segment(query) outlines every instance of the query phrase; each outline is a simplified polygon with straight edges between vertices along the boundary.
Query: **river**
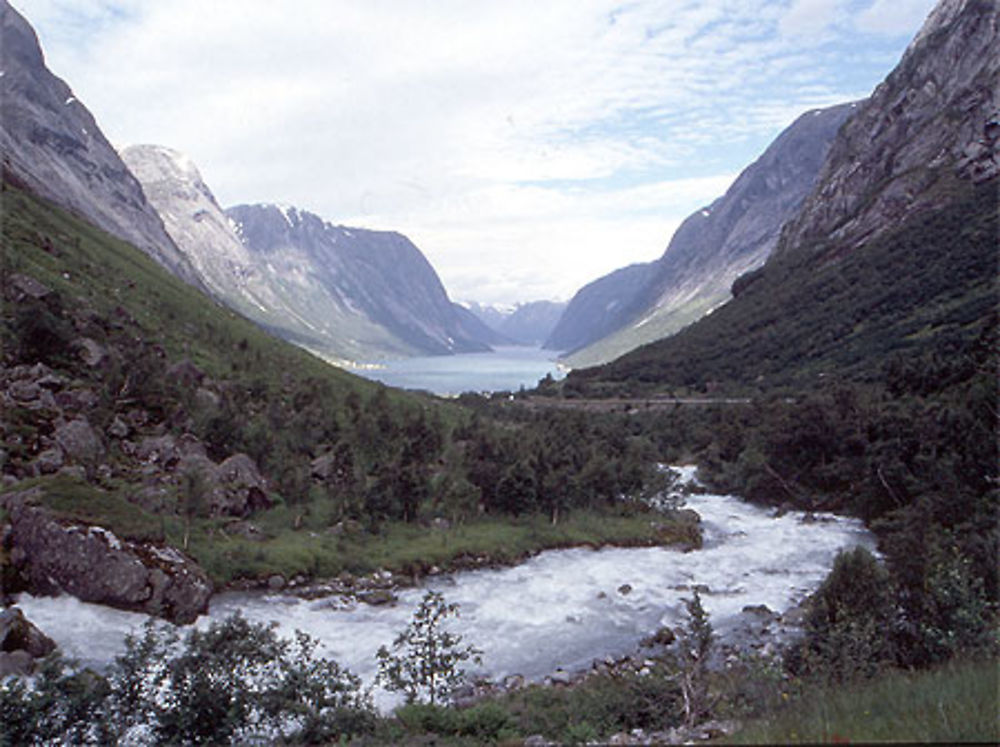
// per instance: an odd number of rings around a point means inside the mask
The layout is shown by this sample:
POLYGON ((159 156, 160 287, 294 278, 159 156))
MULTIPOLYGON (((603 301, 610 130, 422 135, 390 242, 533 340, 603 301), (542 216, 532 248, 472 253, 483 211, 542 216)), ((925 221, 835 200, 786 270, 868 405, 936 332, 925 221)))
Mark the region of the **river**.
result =
MULTIPOLYGON (((594 660, 634 652, 642 638, 663 627, 684 624, 684 600, 697 585, 714 628, 725 642, 745 620, 744 606, 765 605, 776 613, 788 610, 816 589, 830 568, 838 551, 860 545, 874 549, 874 538, 859 521, 827 514, 809 515, 791 511, 781 516, 731 496, 705 494, 688 496, 686 505, 702 515, 704 548, 688 552, 667 548, 637 548, 573 549, 544 552, 512 568, 471 571, 428 579, 426 585, 460 606, 460 616, 451 628, 484 651, 482 672, 495 680, 514 673, 537 680, 561 668, 567 671, 588 668, 594 660)), ((285 594, 227 593, 214 596, 209 613, 195 624, 204 625, 239 610, 251 620, 277 621, 283 635, 301 629, 321 641, 321 653, 340 662, 369 682, 374 675, 376 649, 390 642, 406 624, 424 591, 405 588, 394 606, 344 605, 338 597, 307 601, 285 594)), ((70 597, 40 598, 23 595, 17 601, 29 618, 58 643, 65 654, 100 667, 122 650, 124 635, 139 628, 146 617, 81 602, 70 597)), ((384 708, 393 702, 383 693, 376 693, 376 702, 384 708)))

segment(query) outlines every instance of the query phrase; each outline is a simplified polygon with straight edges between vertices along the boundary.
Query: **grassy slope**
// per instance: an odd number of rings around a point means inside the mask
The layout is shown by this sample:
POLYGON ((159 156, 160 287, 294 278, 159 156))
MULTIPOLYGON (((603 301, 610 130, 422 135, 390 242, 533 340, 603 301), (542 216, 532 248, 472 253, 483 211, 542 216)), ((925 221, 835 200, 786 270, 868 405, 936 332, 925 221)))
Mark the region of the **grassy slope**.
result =
POLYGON ((572 373, 568 381, 593 393, 630 389, 643 391, 684 387, 700 388, 713 381, 739 386, 777 386, 806 383, 831 370, 850 377, 866 378, 876 372, 886 356, 921 348, 933 338, 974 337, 996 302, 996 181, 977 186, 956 183, 950 206, 932 214, 915 217, 897 231, 845 256, 803 250, 768 264, 760 278, 729 304, 673 337, 648 345, 608 365, 572 373))
POLYGON ((902 742, 915 743, 970 743, 995 744, 1000 738, 1000 687, 998 661, 989 660, 967 663, 953 663, 938 669, 916 673, 892 672, 865 684, 831 690, 810 691, 800 700, 764 719, 754 722, 726 741, 738 744, 855 743, 902 742))
POLYGON ((319 376, 341 389, 371 392, 377 385, 327 365, 306 352, 269 335, 244 318, 217 303, 175 277, 133 247, 47 203, 4 184, 2 203, 3 241, 11 271, 30 275, 65 297, 81 301, 103 317, 112 319, 118 306, 132 314, 148 337, 162 343, 170 359, 188 357, 211 376, 227 376, 233 372, 233 352, 244 339, 261 356, 256 375, 273 381, 286 374, 300 377, 319 376), (40 244, 47 237, 55 248, 53 252, 45 251, 40 244))

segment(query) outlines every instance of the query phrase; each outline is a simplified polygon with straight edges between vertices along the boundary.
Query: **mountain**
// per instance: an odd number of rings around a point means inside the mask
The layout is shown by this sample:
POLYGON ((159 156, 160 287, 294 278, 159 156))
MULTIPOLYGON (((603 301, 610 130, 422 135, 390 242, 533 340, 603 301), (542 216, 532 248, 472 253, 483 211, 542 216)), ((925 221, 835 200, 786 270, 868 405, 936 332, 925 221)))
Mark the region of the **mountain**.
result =
POLYGON ((358 325, 347 343, 387 354, 443 354, 487 351, 497 336, 465 310, 450 301, 434 269, 413 243, 400 233, 335 226, 306 211, 269 205, 240 205, 226 211, 244 245, 269 272, 291 298, 296 296, 304 319, 334 344, 338 344, 346 331, 332 318, 308 312, 311 303, 336 309, 341 323, 358 325), (373 323, 379 328, 376 334, 365 338, 364 330, 373 323))
POLYGON ((48 70, 36 35, 28 23, 4 0, 0 0, 0 97, 2 108, 0 119, 0 154, 4 178, 23 185, 114 235, 134 244, 187 282, 196 283, 198 275, 172 241, 153 207, 148 203, 141 187, 104 136, 90 112, 74 95, 68 85, 48 70))
POLYGON ((572 365, 585 365, 608 360, 642 344, 670 335, 721 305, 728 299, 735 278, 762 265, 776 244, 782 225, 793 215, 813 186, 834 135, 858 104, 851 103, 805 113, 781 133, 765 152, 741 173, 724 195, 686 219, 675 233, 662 257, 655 262, 630 266, 592 282, 576 294, 545 347, 572 352, 568 359, 572 365))
POLYGON ((894 70, 848 122, 833 145, 815 190, 783 232, 779 253, 801 251, 808 245, 818 249, 835 243, 841 252, 858 248, 911 216, 933 212, 948 203, 956 176, 977 183, 995 178, 1000 172, 997 144, 1000 132, 1000 56, 997 52, 997 4, 988 0, 945 0, 939 3, 894 70))
POLYGON ((181 153, 161 146, 141 145, 125 148, 121 154, 163 219, 166 228, 210 290, 223 302, 265 327, 330 359, 363 360, 375 357, 480 351, 499 338, 464 310, 450 302, 436 274, 419 250, 400 234, 334 226, 306 211, 273 205, 240 206, 224 212, 192 161, 181 153))
POLYGON ((484 305, 473 302, 468 304, 469 310, 484 323, 511 343, 530 346, 540 346, 550 335, 566 307, 566 303, 550 301, 536 301, 525 303, 519 303, 514 306, 484 305))
POLYGON ((682 387, 702 390, 716 382, 752 386, 803 384, 831 376, 881 380, 887 367, 943 370, 967 360, 965 352, 985 344, 996 323, 997 208, 1000 66, 997 4, 990 2, 946 0, 934 11, 896 68, 838 132, 816 185, 782 233, 779 244, 764 267, 738 280, 738 296, 712 314, 672 337, 641 348, 609 364, 572 373, 566 386, 593 392, 627 389, 653 391, 682 387))

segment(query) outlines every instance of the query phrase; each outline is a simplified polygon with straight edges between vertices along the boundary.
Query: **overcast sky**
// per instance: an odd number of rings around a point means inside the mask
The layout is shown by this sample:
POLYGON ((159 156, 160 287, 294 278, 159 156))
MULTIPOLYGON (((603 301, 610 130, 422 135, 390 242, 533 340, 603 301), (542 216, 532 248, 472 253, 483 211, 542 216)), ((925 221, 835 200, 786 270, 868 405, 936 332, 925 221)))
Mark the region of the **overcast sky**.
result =
POLYGON ((932 0, 462 0, 11 0, 37 29, 50 68, 69 83, 115 145, 153 143, 177 148, 192 157, 221 205, 273 201, 310 210, 333 223, 401 231, 430 258, 453 299, 495 303, 570 297, 581 285, 624 265, 659 257, 682 218, 716 198, 794 117, 809 109, 865 97, 890 71, 934 4, 932 0))

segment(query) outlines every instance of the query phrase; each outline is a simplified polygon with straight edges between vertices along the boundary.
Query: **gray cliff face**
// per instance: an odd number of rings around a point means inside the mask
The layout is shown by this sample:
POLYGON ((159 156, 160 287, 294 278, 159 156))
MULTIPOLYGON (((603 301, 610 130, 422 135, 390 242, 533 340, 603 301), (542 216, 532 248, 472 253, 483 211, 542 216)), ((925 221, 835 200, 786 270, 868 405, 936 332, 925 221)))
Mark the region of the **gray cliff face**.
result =
POLYGON ((902 217, 935 210, 950 200, 950 186, 957 178, 983 182, 1000 173, 998 142, 1000 131, 1000 39, 998 35, 998 5, 996 0, 941 0, 897 66, 841 130, 830 151, 814 192, 808 197, 799 215, 784 228, 777 255, 835 243, 840 251, 851 251, 898 223, 902 217))
POLYGON ((192 161, 177 151, 152 144, 126 147, 121 154, 161 216, 168 232, 212 293, 227 305, 281 336, 329 358, 346 361, 383 357, 486 350, 495 335, 451 303, 434 270, 415 246, 399 234, 333 226, 308 212, 274 205, 239 206, 227 212, 220 207, 192 161))
POLYGON ((23 185, 35 193, 83 217, 100 228, 138 247, 184 280, 196 283, 197 275, 167 234, 156 212, 148 203, 141 187, 101 132, 93 117, 65 83, 47 69, 37 37, 28 23, 4 0, 0 0, 0 152, 4 179, 23 185))
MULTIPOLYGON (((243 205, 226 210, 241 240, 259 264, 274 270, 289 285, 299 284, 323 295, 345 317, 351 316, 380 331, 381 339, 368 340, 353 334, 352 338, 363 346, 403 354, 443 354, 489 350, 489 330, 450 301, 432 266, 410 240, 398 233, 335 226, 306 211, 269 205, 243 205)), ((322 321, 322 317, 310 315, 305 319, 322 321)))
POLYGON ((610 359, 640 345, 674 333, 728 300, 734 279, 762 265, 776 245, 782 225, 793 216, 813 187, 836 132, 859 105, 853 103, 804 113, 780 135, 755 162, 745 169, 723 196, 683 221, 660 260, 622 269, 583 288, 571 302, 559 326, 545 346, 574 352, 600 340, 593 348, 569 358, 575 364, 594 363, 610 359))

